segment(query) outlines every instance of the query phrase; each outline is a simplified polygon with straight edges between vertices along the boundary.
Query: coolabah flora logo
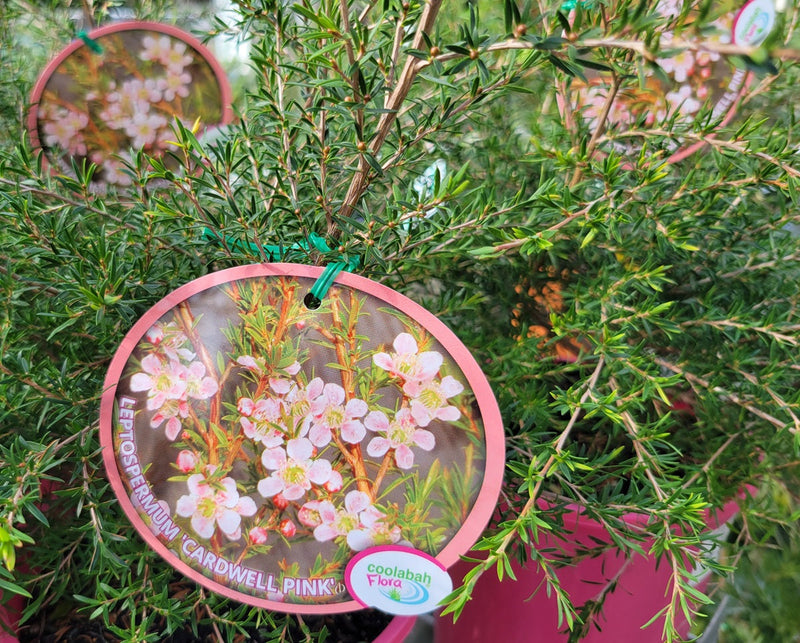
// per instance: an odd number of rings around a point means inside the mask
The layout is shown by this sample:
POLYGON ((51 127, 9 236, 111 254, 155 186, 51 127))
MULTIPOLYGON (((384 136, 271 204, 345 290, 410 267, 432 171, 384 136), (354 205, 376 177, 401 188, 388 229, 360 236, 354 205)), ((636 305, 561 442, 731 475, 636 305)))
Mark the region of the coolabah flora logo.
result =
POLYGON ((752 0, 743 7, 736 18, 733 30, 733 41, 737 44, 756 46, 762 43, 767 37, 774 27, 776 18, 776 12, 773 0, 752 0))
POLYGON ((434 610, 452 590, 452 580, 444 567, 433 558, 423 552, 399 546, 383 546, 369 549, 352 559, 346 570, 345 579, 349 591, 364 607, 374 607, 386 612, 399 615, 421 614, 434 610))

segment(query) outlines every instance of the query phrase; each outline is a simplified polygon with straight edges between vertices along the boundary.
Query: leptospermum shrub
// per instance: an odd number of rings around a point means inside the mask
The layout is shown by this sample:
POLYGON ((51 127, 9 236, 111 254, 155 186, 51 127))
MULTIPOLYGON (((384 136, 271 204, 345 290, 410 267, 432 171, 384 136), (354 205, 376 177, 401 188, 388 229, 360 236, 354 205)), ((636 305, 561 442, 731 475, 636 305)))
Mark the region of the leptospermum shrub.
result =
MULTIPOLYGON (((246 44, 247 63, 228 65, 238 88, 235 123, 212 135, 176 121, 166 158, 150 158, 137 147, 121 170, 131 181, 101 194, 92 186, 103 174, 90 160, 50 173, 24 133, 28 90, 47 63, 78 31, 60 3, 7 1, 1 10, 0 133, 0 230, 2 311, 0 360, 1 588, 29 596, 26 619, 57 609, 103 620, 111 634, 125 640, 160 640, 188 622, 226 642, 243 635, 287 640, 297 619, 237 604, 186 581, 144 544, 117 504, 102 468, 96 421, 105 371, 123 336, 150 307, 177 287, 210 271, 273 258, 262 246, 275 245, 282 260, 321 264, 358 255, 360 272, 411 297, 449 325, 476 356, 497 394, 506 428, 508 469, 498 514, 478 544, 486 559, 451 598, 446 609, 458 613, 481 574, 503 574, 512 555, 541 568, 575 638, 591 628, 600 604, 575 605, 559 585, 559 561, 536 547, 541 531, 560 533, 566 507, 576 505, 607 528, 613 546, 631 558, 652 552, 673 572, 658 623, 666 639, 676 639, 674 621, 706 599, 693 585, 695 569, 736 567, 736 554, 775 524, 795 524, 793 490, 778 496, 771 482, 796 470, 800 411, 797 366, 800 254, 798 250, 797 7, 780 4, 773 34, 754 47, 728 42, 715 26, 737 3, 669 3, 614 0, 565 6, 527 2, 235 2, 231 12, 184 21, 196 32, 227 34, 246 44), (750 75, 735 118, 726 125, 700 95, 673 88, 680 102, 618 122, 610 95, 636 96, 652 82, 701 78, 712 60, 750 75), (723 504, 749 483, 760 490, 744 507, 731 555, 722 565, 705 539, 705 509, 723 504), (591 82, 595 73, 610 79, 611 94, 584 119, 572 91, 591 82), (651 517, 646 531, 626 524, 621 518, 634 511, 651 517), (665 160, 677 149, 699 144, 694 154, 668 165, 665 160), (312 235, 323 236, 332 250, 305 249, 312 235)), ((249 553, 304 543, 344 550, 399 536, 419 546, 385 489, 414 477, 445 429, 467 434, 464 394, 440 370, 441 406, 396 372, 398 355, 436 351, 412 329, 402 329, 368 349, 357 370, 356 404, 341 405, 342 381, 288 352, 275 373, 233 335, 210 363, 180 337, 187 330, 168 320, 154 329, 127 374, 154 436, 170 451, 168 514, 199 542, 249 553), (243 456, 233 468, 212 436, 182 409, 185 395, 210 405, 224 391, 219 438, 243 456), (269 419, 279 413, 289 428, 276 434, 269 419), (427 420, 434 409, 461 417, 427 420), (389 402, 371 397, 381 388, 393 393, 389 402), (358 474, 357 445, 369 475, 358 474), (308 410, 294 406, 303 391, 308 410)), ((137 17, 170 21, 179 8, 164 2, 137 2, 137 17)))

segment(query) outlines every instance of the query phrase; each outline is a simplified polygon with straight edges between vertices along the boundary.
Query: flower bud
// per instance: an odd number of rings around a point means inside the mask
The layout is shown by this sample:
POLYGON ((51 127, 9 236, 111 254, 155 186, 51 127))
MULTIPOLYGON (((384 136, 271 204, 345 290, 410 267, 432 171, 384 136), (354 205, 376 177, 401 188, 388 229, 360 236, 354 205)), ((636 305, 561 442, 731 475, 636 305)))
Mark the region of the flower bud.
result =
POLYGON ((248 536, 251 543, 257 545, 261 545, 266 543, 268 538, 268 534, 267 530, 263 527, 254 527, 248 532, 248 536))
POLYGON ((291 538, 296 535, 297 528, 293 521, 285 519, 280 522, 279 528, 282 535, 286 538, 291 538))
POLYGON ((181 472, 187 473, 195 469, 198 459, 194 453, 188 450, 181 450, 177 456, 176 463, 181 472))

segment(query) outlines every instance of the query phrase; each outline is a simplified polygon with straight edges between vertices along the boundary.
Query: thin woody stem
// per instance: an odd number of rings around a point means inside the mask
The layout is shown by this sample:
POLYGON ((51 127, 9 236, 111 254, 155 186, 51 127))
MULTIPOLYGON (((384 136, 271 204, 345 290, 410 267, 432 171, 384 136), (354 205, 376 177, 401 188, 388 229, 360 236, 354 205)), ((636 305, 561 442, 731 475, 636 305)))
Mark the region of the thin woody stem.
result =
MULTIPOLYGON (((384 111, 377 126, 377 130, 369 145, 369 150, 374 156, 378 155, 385 140, 410 89, 417 74, 422 68, 416 64, 418 60, 411 55, 407 55, 405 65, 394 89, 385 101, 384 111)), ((363 153, 359 160, 359 164, 340 209, 340 216, 344 218, 349 217, 366 189, 371 167, 366 157, 363 153)), ((432 30, 443 0, 429 0, 420 19, 412 46, 413 49, 419 49, 424 41, 424 36, 428 35, 432 30)), ((328 234, 335 237, 337 232, 334 226, 329 228, 328 234)))
MULTIPOLYGON (((339 365, 342 367, 341 374, 343 388, 345 392, 346 400, 353 399, 354 392, 353 377, 351 359, 342 336, 343 326, 340 316, 341 312, 340 301, 338 293, 332 290, 329 294, 332 317, 332 326, 339 332, 333 333, 320 327, 316 329, 327 339, 333 343, 339 365)), ((343 443, 340 436, 334 431, 333 440, 351 467, 359 491, 371 494, 370 482, 367 473, 360 445, 356 444, 349 447, 343 443)))
MULTIPOLYGON (((560 435, 555 445, 555 453, 551 454, 540 470, 535 484, 529 498, 517 517, 516 522, 520 525, 534 507, 541 491, 542 485, 547 475, 556 462, 558 454, 562 451, 574 427, 582 413, 582 405, 591 397, 605 363, 604 358, 601 356, 592 374, 586 382, 584 391, 578 404, 572 414, 568 423, 560 435)), ((473 580, 477 582, 477 578, 503 556, 506 550, 518 536, 516 529, 512 529, 503 539, 498 547, 485 559, 479 564, 480 570, 473 580)))
POLYGON ((331 292, 329 295, 331 304, 332 322, 333 326, 339 333, 329 333, 329 338, 333 341, 338 363, 341 367, 340 374, 345 395, 348 402, 353 396, 353 375, 349 355, 343 337, 340 335, 343 330, 343 325, 340 318, 340 300, 337 292, 331 292))
MULTIPOLYGON (((603 109, 599 117, 594 131, 586 149, 586 156, 590 158, 596 146, 605 127, 607 121, 621 84, 620 78, 614 73, 612 85, 609 91, 604 104, 603 109)), ((582 166, 577 166, 569 184, 569 188, 574 188, 578 183, 582 175, 582 166)))
POLYGON ((217 392, 209 401, 209 411, 208 424, 206 432, 206 440, 208 447, 209 464, 217 464, 219 455, 217 451, 217 440, 211 425, 218 425, 220 420, 220 398, 221 390, 213 360, 194 328, 194 319, 189 306, 185 301, 178 304, 176 317, 184 332, 190 341, 201 361, 205 366, 207 375, 213 379, 217 386, 217 392))
POLYGON ((370 494, 373 503, 376 499, 382 482, 391 465, 393 458, 393 450, 389 450, 384 456, 377 474, 374 480, 370 494))

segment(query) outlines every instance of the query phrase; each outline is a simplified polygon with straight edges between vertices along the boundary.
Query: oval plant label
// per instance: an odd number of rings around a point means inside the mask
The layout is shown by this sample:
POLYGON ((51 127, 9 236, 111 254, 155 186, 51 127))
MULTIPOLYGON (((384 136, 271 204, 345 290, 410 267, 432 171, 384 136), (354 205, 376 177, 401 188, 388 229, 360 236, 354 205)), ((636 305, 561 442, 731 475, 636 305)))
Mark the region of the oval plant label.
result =
POLYGON ((280 611, 310 613, 339 612, 360 608, 343 583, 345 567, 352 557, 374 546, 393 545, 420 550, 448 568, 479 538, 495 506, 504 468, 504 441, 499 409, 483 373, 464 345, 433 315, 400 294, 373 281, 346 273, 341 273, 317 310, 307 309, 304 299, 323 269, 289 264, 265 264, 234 268, 208 275, 183 286, 150 309, 127 334, 109 366, 101 407, 101 440, 107 474, 125 512, 147 543, 177 569, 212 590, 243 602, 280 611))
POLYGON ((131 152, 141 151, 160 158, 175 138, 172 128, 177 120, 188 128, 208 128, 227 123, 231 118, 231 91, 223 70, 205 46, 188 34, 172 26, 148 22, 123 22, 99 28, 70 44, 44 70, 34 88, 28 118, 28 129, 34 147, 43 149, 51 165, 59 171, 73 175, 72 165, 96 164, 94 184, 131 185, 132 179, 125 166, 132 160, 131 152))
POLYGON ((733 42, 737 44, 757 46, 763 42, 774 28, 776 20, 776 9, 773 0, 750 0, 737 14, 733 27, 733 42))
POLYGON ((374 547, 360 553, 351 560, 346 569, 345 580, 349 592, 365 607, 373 607, 394 615, 417 615, 430 612, 439 607, 439 603, 452 592, 453 586, 451 577, 440 563, 423 552, 394 545, 374 547))

